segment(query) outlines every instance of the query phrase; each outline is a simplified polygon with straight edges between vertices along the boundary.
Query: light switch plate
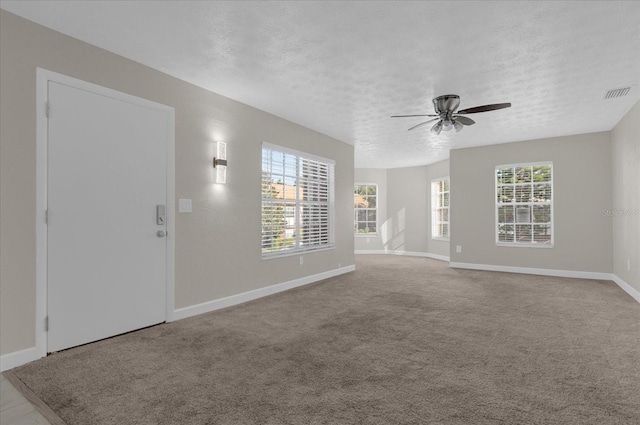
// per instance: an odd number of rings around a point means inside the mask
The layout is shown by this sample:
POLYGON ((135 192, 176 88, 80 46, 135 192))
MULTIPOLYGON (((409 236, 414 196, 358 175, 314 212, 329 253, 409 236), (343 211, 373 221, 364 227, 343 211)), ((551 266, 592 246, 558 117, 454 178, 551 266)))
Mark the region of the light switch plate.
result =
POLYGON ((192 211, 192 200, 190 199, 179 199, 179 213, 191 213, 192 211))

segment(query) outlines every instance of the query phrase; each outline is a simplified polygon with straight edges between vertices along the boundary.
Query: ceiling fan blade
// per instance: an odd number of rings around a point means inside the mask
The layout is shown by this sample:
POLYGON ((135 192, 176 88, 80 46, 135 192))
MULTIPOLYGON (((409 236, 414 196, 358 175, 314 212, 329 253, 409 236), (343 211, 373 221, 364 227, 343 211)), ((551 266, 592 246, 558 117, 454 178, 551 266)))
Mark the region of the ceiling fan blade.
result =
POLYGON ((454 115, 453 117, 456 122, 458 122, 463 125, 471 125, 475 124, 475 121, 469 118, 464 116, 460 116, 454 115))
POLYGON ((499 104, 495 104, 479 106, 466 109, 458 111, 457 114, 467 114, 484 112, 501 109, 511 107, 511 103, 501 103, 499 104))
POLYGON ((435 118, 421 123, 410 128, 407 130, 409 131, 421 126, 439 119, 440 118, 435 118))
POLYGON ((403 115, 391 116, 391 118, 406 117, 439 117, 439 115, 429 114, 425 115, 403 115))

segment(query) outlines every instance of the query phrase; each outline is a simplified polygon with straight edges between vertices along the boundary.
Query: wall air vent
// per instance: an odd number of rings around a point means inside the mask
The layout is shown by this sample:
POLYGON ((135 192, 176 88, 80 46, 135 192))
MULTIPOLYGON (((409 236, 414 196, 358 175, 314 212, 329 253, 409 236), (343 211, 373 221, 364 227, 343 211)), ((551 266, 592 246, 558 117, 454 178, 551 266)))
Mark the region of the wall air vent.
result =
POLYGON ((632 87, 625 87, 623 88, 613 89, 607 91, 604 97, 605 100, 608 99, 616 98, 626 96, 629 92, 631 88, 632 87))

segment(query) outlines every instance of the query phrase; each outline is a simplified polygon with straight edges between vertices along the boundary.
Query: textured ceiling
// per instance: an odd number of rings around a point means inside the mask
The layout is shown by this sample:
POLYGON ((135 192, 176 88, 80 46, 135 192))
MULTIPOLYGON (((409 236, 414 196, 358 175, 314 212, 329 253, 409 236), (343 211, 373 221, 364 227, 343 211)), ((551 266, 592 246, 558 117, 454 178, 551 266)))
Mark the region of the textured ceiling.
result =
POLYGON ((3 9, 218 93, 355 145, 356 167, 388 168, 428 164, 448 158, 448 149, 610 130, 640 97, 640 2, 590 1, 548 2, 443 2, 363 1, 351 2, 63 1, 0 1, 3 9), (432 114, 431 98, 443 94, 460 94, 460 109, 491 103, 512 102, 512 108, 471 115, 477 123, 460 131, 431 135, 428 124, 410 132, 406 129, 422 121, 418 118, 388 118, 400 114, 432 114), (606 90, 633 85, 627 97, 604 100, 606 90))

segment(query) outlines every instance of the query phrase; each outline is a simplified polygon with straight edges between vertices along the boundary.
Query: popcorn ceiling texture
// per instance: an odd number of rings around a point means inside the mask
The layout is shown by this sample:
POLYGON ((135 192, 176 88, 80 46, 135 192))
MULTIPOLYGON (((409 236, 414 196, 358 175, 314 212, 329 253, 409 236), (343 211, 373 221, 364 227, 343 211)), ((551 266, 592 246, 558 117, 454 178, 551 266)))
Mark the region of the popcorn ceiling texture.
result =
POLYGON ((640 97, 640 2, 593 1, 581 2, 160 2, 2 2, 4 9, 223 95, 355 145, 356 168, 391 168, 428 164, 448 158, 449 149, 611 130, 640 97), (435 137, 428 132, 429 126, 410 132, 406 131, 421 119, 389 119, 390 114, 432 114, 432 97, 451 93, 461 95, 461 109, 491 103, 512 102, 510 109, 473 115, 477 124, 458 133, 448 132, 435 137), (629 96, 604 101, 606 90, 632 85, 629 96))

